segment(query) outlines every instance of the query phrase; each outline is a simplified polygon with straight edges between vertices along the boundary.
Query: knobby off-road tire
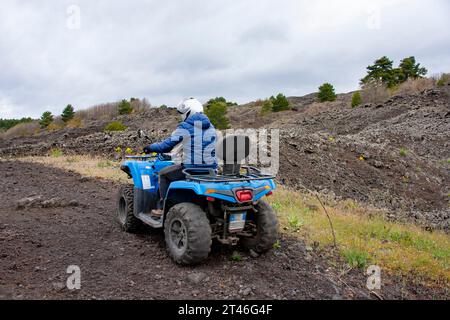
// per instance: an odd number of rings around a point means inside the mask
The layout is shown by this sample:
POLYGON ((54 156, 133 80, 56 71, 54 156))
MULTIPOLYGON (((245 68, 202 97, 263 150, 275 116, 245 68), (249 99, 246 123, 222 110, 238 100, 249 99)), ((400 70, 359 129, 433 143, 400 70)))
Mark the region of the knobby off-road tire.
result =
POLYGON ((117 217, 120 225, 124 231, 131 233, 136 233, 141 229, 143 225, 141 221, 135 217, 133 213, 134 207, 133 203, 134 201, 134 186, 126 184, 121 186, 118 193, 117 200, 117 217))
POLYGON ((278 219, 276 214, 272 208, 264 201, 260 201, 255 207, 258 211, 255 215, 256 225, 257 231, 255 237, 244 237, 240 239, 241 244, 244 248, 248 250, 252 250, 260 254, 266 252, 272 248, 277 239, 278 233, 278 219))
POLYGON ((172 207, 168 212, 164 227, 166 247, 169 254, 176 263, 183 265, 197 264, 206 259, 210 251, 211 243, 211 230, 210 223, 204 211, 197 205, 190 203, 181 203, 172 207))

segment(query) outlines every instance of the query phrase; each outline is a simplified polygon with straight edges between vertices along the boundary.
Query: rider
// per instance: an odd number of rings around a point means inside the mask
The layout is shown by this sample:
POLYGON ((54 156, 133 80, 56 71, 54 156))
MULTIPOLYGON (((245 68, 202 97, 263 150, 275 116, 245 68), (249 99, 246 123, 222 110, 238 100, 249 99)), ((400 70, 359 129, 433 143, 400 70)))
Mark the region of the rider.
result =
POLYGON ((158 216, 162 215, 163 200, 171 182, 184 179, 186 175, 182 172, 186 168, 217 168, 217 161, 215 153, 216 136, 216 132, 214 127, 206 115, 203 114, 203 106, 197 99, 192 98, 181 101, 176 108, 181 117, 182 121, 170 137, 161 142, 152 144, 144 148, 145 154, 156 153, 168 153, 176 146, 181 143, 183 144, 183 155, 181 164, 176 164, 163 168, 159 173, 159 180, 160 200, 157 209, 152 210, 152 215, 158 216))

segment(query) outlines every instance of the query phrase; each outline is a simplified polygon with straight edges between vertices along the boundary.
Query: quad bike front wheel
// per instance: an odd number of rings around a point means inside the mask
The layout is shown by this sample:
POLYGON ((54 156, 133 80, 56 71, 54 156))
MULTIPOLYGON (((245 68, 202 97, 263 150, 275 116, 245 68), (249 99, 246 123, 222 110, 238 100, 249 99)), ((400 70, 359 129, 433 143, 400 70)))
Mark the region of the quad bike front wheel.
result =
POLYGON ((254 220, 255 228, 253 237, 246 237, 241 238, 240 242, 244 248, 248 250, 252 250, 260 254, 266 252, 272 248, 277 239, 278 233, 278 221, 277 216, 274 210, 264 201, 260 201, 255 207, 257 211, 254 216, 254 220))
POLYGON ((134 201, 134 189, 133 185, 126 184, 121 186, 118 193, 117 200, 117 215, 119 223, 123 230, 127 232, 134 233, 141 229, 143 224, 140 220, 135 217, 133 213, 134 207, 133 205, 134 201))
POLYGON ((190 203, 181 203, 172 207, 168 212, 164 227, 165 231, 165 240, 168 253, 176 263, 184 265, 196 264, 206 259, 210 251, 211 243, 211 229, 209 221, 206 216, 205 212, 197 205, 190 203))

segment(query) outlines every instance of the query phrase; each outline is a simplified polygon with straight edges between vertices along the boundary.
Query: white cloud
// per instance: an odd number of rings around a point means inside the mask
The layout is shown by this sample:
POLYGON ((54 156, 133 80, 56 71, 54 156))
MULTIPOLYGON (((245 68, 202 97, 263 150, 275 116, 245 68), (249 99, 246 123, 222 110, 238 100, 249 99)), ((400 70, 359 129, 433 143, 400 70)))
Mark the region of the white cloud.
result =
POLYGON ((0 98, 0 118, 9 118, 13 116, 14 112, 14 107, 8 100, 4 98, 0 98))
MULTIPOLYGON (((450 7, 446 0, 419 1, 393 0, 364 1, 358 0, 326 1, 285 0, 279 1, 259 0, 235 1, 219 0, 211 1, 189 0, 173 2, 147 1, 89 1, 85 0, 59 1, 44 0, 37 2, 3 0, 0 15, 0 95, 12 102, 10 116, 38 116, 46 109, 58 114, 67 103, 83 108, 98 103, 132 97, 146 97, 154 104, 173 104, 183 97, 194 96, 204 100, 212 96, 222 95, 239 102, 265 97, 281 91, 292 96, 311 92, 324 82, 333 82, 339 92, 356 88, 366 66, 381 55, 387 55, 396 60, 412 55, 430 69, 430 73, 450 70, 450 23, 447 17, 450 7), (67 7, 78 4, 81 14, 80 30, 67 29, 67 7), (380 12, 379 28, 368 28, 368 21, 374 13, 380 12)), ((1 110, 0 117, 7 113, 1 110)))

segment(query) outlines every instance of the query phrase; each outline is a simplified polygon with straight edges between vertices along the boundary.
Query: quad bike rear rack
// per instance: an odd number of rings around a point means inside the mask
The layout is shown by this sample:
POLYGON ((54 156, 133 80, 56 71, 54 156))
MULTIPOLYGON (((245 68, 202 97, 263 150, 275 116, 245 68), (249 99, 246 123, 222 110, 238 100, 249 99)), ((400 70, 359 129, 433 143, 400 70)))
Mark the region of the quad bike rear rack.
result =
MULTIPOLYGON (((222 175, 217 174, 216 170, 211 168, 185 168, 183 171, 186 177, 186 181, 203 182, 213 182, 217 183, 236 182, 242 182, 259 180, 274 179, 276 176, 262 173, 258 168, 251 166, 242 166, 242 168, 246 170, 246 174, 222 175)), ((131 155, 124 157, 127 159, 146 161, 150 159, 155 159, 159 156, 152 155, 142 155, 132 156, 131 155)), ((166 160, 170 160, 170 156, 165 154, 158 155, 166 160)))
POLYGON ((218 175, 214 169, 208 168, 187 168, 183 170, 187 181, 224 183, 227 182, 243 182, 248 181, 261 180, 274 179, 275 176, 262 173, 261 170, 251 166, 243 166, 242 168, 248 171, 244 174, 232 175, 218 175))

